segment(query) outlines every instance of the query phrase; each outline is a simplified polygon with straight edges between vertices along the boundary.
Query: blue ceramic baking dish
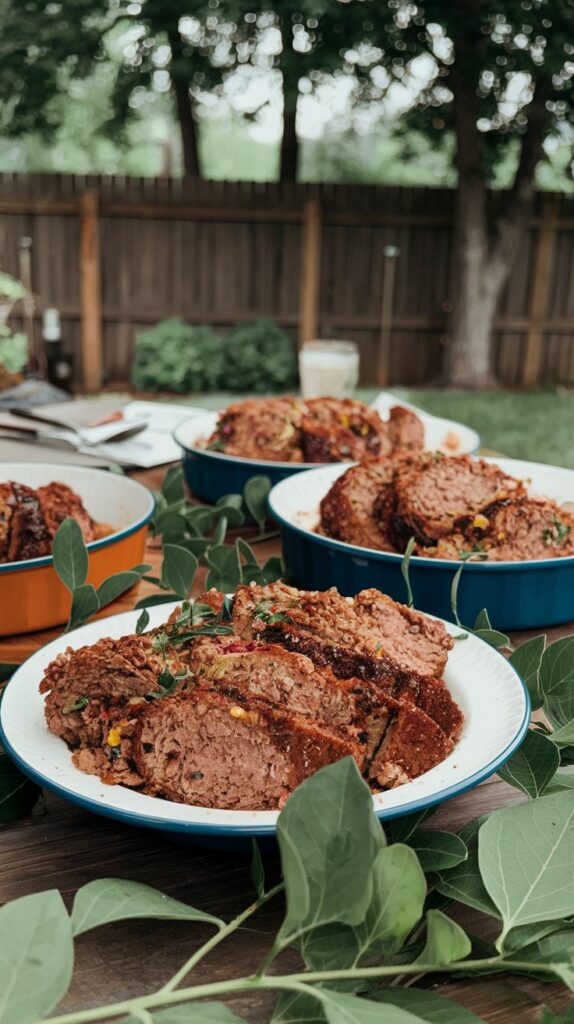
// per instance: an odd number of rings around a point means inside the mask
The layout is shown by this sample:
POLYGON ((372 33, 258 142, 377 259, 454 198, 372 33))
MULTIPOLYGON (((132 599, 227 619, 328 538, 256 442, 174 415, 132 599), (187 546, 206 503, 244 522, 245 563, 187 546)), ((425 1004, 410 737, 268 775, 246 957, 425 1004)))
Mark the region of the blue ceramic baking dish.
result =
MULTIPOLYGON (((308 589, 325 589, 333 585, 346 595, 353 595, 362 589, 376 587, 402 603, 406 600, 406 587, 401 571, 402 555, 358 547, 319 535, 315 531, 319 521, 319 503, 346 466, 327 466, 293 477, 275 486, 269 496, 270 515, 282 526, 283 554, 288 572, 298 584, 308 589)), ((471 626, 479 611, 485 607, 495 628, 509 630, 543 628, 574 620, 574 556, 521 562, 465 562, 458 590, 458 613, 462 622, 471 626)), ((409 575, 416 608, 451 621, 450 593, 453 578, 461 563, 456 561, 411 557, 409 575)), ((574 502, 574 471, 528 462, 500 458, 487 460, 497 464, 507 473, 529 481, 529 493, 550 496, 559 503, 574 502)))

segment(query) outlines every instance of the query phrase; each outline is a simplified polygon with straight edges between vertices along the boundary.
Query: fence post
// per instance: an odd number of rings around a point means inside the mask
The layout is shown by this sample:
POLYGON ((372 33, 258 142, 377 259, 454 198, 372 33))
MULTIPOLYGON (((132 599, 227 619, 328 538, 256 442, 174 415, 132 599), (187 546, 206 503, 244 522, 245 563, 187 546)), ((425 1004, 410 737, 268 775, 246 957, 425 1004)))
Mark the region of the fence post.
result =
POLYGON ((383 249, 383 273, 380 330, 379 343, 378 384, 383 387, 388 386, 389 382, 391 335, 393 323, 395 280, 397 261, 401 251, 396 245, 385 245, 383 249))
POLYGON ((82 380, 83 390, 87 393, 98 392, 101 388, 103 372, 103 360, 100 259, 98 212, 99 199, 97 191, 87 191, 80 198, 80 266, 81 322, 82 380))
POLYGON ((556 238, 556 201, 547 196, 543 201, 542 222, 538 234, 533 263, 532 284, 528 313, 530 324, 526 337, 522 377, 522 385, 528 388, 537 382, 542 360, 544 337, 543 329, 538 325, 547 313, 552 278, 554 253, 556 238))
POLYGON ((319 292, 320 286, 322 222, 320 202, 316 199, 309 199, 304 203, 301 251, 301 265, 299 311, 299 346, 304 342, 318 337, 319 323, 319 292))

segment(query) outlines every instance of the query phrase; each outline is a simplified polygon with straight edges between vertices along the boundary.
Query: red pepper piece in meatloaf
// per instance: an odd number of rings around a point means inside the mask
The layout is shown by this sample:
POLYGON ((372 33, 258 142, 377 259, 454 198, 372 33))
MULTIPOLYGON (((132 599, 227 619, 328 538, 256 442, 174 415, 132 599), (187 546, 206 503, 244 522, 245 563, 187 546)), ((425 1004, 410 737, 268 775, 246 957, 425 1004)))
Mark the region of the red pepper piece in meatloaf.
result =
POLYGON ((521 496, 524 492, 522 482, 506 474, 498 467, 481 459, 473 459, 467 456, 446 456, 436 453, 409 460, 396 466, 393 480, 394 508, 391 512, 387 501, 378 510, 382 528, 388 530, 399 550, 404 550, 409 538, 414 537, 420 545, 430 545, 453 531, 456 520, 463 516, 477 513, 484 505, 509 496, 521 496))
POLYGON ((574 516, 549 499, 523 497, 500 500, 484 507, 475 515, 462 518, 456 521, 453 533, 439 540, 435 548, 424 549, 434 557, 460 560, 473 555, 476 559, 495 561, 513 561, 562 557, 574 555, 574 516))
POLYGON ((74 650, 70 648, 56 657, 48 666, 40 685, 40 691, 47 694, 45 705, 45 716, 49 729, 73 747, 102 746, 109 731, 110 723, 125 716, 132 717, 146 705, 146 696, 160 691, 159 675, 166 670, 176 676, 182 673, 180 685, 184 685, 188 672, 186 664, 177 653, 170 649, 164 654, 153 647, 153 632, 139 636, 129 635, 116 640, 105 638, 93 645, 74 650))
POLYGON ((390 454, 391 448, 388 426, 381 419, 378 413, 359 401, 348 399, 317 398, 307 401, 301 424, 301 437, 304 461, 324 463, 359 460, 366 456, 382 456, 390 454))
POLYGON ((413 411, 405 407, 395 406, 390 409, 389 431, 393 454, 399 452, 419 453, 423 451, 425 444, 425 431, 423 423, 413 411))
POLYGON ((252 399, 230 405, 220 416, 216 430, 207 443, 207 447, 237 457, 275 461, 302 462, 301 441, 301 418, 304 407, 299 399, 287 397, 268 399, 252 399))
POLYGON ((390 458, 368 458, 362 460, 359 464, 351 467, 336 480, 320 504, 321 530, 325 535, 351 544, 378 550, 396 551, 388 535, 375 518, 373 509, 375 502, 383 490, 392 485, 394 464, 390 458))
POLYGON ((355 756, 362 767, 362 751, 347 738, 312 724, 301 717, 274 707, 266 702, 237 694, 232 696, 199 687, 183 695, 154 703, 137 721, 132 748, 137 769, 146 784, 146 791, 175 801, 202 806, 242 810, 263 810, 280 808, 291 792, 305 779, 326 765, 349 755, 355 756))
POLYGON ((404 667, 384 652, 389 643, 384 635, 378 636, 372 618, 368 622, 354 610, 354 601, 341 596, 335 588, 322 592, 299 591, 280 583, 263 586, 252 584, 238 588, 234 600, 233 616, 234 630, 247 638, 255 636, 280 644, 288 649, 306 655, 319 667, 330 667, 337 678, 356 678, 373 683, 386 694, 414 703, 438 723, 448 736, 455 738, 462 728, 463 715, 447 690, 430 671, 425 675, 404 667))

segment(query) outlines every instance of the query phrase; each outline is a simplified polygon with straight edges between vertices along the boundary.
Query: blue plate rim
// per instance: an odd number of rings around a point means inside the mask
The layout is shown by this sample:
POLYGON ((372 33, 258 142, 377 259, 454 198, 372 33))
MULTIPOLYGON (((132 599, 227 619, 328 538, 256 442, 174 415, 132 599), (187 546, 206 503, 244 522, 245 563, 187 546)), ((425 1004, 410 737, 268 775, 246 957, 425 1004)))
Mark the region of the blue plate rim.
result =
MULTIPOLYGON (((552 568, 556 569, 572 567, 574 563, 574 555, 562 557, 536 560, 490 562, 486 561, 459 561, 412 555, 408 564, 424 570, 450 571, 455 572, 461 565, 465 565, 465 574, 469 571, 475 573, 486 572, 531 571, 552 568)), ((279 487, 292 483, 297 474, 293 474, 286 480, 282 480, 272 486, 267 498, 267 507, 270 516, 284 528, 303 537, 311 543, 315 543, 340 552, 345 555, 389 563, 396 565, 402 562, 404 555, 399 553, 382 551, 358 546, 327 537, 293 523, 276 510, 273 504, 274 491, 279 487)), ((316 467, 315 471, 324 470, 324 466, 316 467)))
MULTIPOLYGON (((40 786, 89 811, 134 826, 179 833, 233 837, 260 836, 275 836, 276 825, 215 825, 169 821, 151 816, 143 817, 135 812, 106 807, 88 797, 84 797, 48 778, 29 766, 14 749, 5 731, 2 714, 4 701, 0 700, 0 741, 4 749, 20 770, 40 786)), ((519 681, 524 699, 524 709, 523 716, 514 736, 502 751, 489 762, 470 776, 429 796, 412 800, 398 808, 383 808, 374 810, 374 814, 380 821, 393 820, 442 803, 457 796, 461 796, 487 779, 506 763, 522 742, 530 723, 531 709, 530 693, 518 671, 504 656, 481 638, 474 637, 505 660, 519 681)), ((15 681, 15 677, 7 685, 6 689, 15 681)))

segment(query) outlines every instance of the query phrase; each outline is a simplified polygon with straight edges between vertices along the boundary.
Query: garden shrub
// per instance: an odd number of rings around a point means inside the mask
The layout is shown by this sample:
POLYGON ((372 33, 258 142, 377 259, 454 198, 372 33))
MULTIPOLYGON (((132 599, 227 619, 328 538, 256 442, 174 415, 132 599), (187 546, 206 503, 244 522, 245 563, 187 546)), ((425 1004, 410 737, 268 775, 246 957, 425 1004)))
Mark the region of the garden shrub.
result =
POLYGON ((224 339, 226 387, 230 390, 264 392, 271 390, 278 390, 294 386, 297 380, 297 358, 294 345, 284 331, 271 321, 262 319, 251 323, 241 324, 231 330, 224 339))
POLYGON ((234 327, 223 339, 207 326, 192 326, 175 317, 159 322, 154 328, 136 333, 132 383, 135 389, 142 391, 202 392, 219 389, 223 390, 264 392, 292 387, 297 381, 297 358, 294 346, 284 331, 271 321, 263 320, 234 327))
POLYGON ((209 326, 195 326, 184 323, 180 318, 171 318, 161 322, 150 329, 136 333, 134 363, 132 373, 132 383, 137 390, 150 391, 201 392, 219 388, 222 379, 224 355, 221 339, 209 326))

